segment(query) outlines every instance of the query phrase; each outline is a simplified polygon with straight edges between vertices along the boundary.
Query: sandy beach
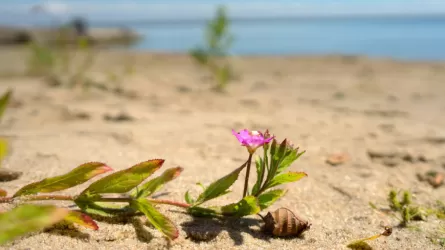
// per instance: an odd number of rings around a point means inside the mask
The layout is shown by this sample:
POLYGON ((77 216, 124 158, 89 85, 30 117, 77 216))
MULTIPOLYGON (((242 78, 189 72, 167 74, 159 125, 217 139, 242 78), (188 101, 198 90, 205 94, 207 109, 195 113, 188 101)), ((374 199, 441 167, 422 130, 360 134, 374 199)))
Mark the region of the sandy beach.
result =
MULTIPOLYGON (((134 64, 133 73, 126 75, 118 85, 123 91, 115 92, 92 89, 87 92, 48 85, 41 78, 24 76, 26 54, 24 50, 1 48, 0 53, 0 92, 13 88, 13 101, 1 123, 1 134, 9 140, 13 150, 1 167, 24 172, 18 180, 0 183, 0 187, 12 194, 25 184, 67 172, 78 165, 90 161, 103 161, 117 171, 149 159, 162 158, 166 160, 163 168, 182 166, 184 170, 180 177, 163 188, 164 197, 181 202, 187 189, 195 196, 201 189, 194 183, 201 182, 206 185, 236 168, 246 160, 246 152, 231 133, 232 129, 270 130, 280 140, 287 138, 306 152, 290 169, 296 171, 305 171, 308 177, 287 186, 289 193, 266 211, 287 207, 308 220, 313 226, 301 238, 289 239, 272 238, 261 232, 262 220, 257 216, 223 222, 192 218, 179 208, 159 204, 159 209, 175 222, 181 232, 179 238, 170 243, 154 228, 142 227, 133 221, 98 221, 99 231, 81 228, 74 230, 53 229, 43 233, 32 234, 5 245, 1 249, 281 249, 344 249, 352 241, 382 232, 381 223, 394 227, 392 235, 368 242, 375 249, 442 249, 431 241, 444 223, 432 216, 426 221, 412 222, 419 230, 396 227, 398 220, 371 209, 369 201, 387 208, 387 194, 392 188, 411 191, 417 203, 427 206, 445 198, 445 187, 433 188, 428 183, 419 181, 416 174, 432 170, 445 172, 445 84, 445 62, 406 62, 350 56, 292 57, 232 57, 231 62, 238 78, 228 85, 226 94, 211 91, 212 83, 205 70, 199 67, 186 55, 120 51, 101 51, 90 75, 103 80, 107 74, 121 72, 124 61, 134 64), (325 161, 331 154, 348 154, 350 159, 340 165, 332 166, 325 161), (186 236, 197 231, 206 231, 215 237, 206 242, 194 241, 186 236), (128 119, 112 119, 123 113, 128 119), (388 154, 392 160, 384 159, 388 154)), ((241 196, 244 172, 232 188, 233 192, 216 200, 214 204, 225 204, 239 200, 241 196)), ((85 184, 61 193, 76 194, 89 184, 85 184)), ((12 204, 0 204, 0 210, 11 208, 12 204)))

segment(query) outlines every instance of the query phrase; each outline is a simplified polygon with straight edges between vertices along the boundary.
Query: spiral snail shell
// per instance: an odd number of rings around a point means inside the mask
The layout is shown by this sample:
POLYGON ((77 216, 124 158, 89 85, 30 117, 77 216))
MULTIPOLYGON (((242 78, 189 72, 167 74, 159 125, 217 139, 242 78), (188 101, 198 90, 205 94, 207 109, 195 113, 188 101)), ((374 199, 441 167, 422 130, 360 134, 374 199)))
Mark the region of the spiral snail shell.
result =
POLYGON ((305 231, 310 229, 311 225, 309 222, 295 215, 293 212, 286 208, 280 208, 272 212, 268 212, 266 216, 262 217, 263 221, 265 222, 264 229, 266 232, 270 233, 275 236, 281 237, 292 236, 299 236, 305 231))

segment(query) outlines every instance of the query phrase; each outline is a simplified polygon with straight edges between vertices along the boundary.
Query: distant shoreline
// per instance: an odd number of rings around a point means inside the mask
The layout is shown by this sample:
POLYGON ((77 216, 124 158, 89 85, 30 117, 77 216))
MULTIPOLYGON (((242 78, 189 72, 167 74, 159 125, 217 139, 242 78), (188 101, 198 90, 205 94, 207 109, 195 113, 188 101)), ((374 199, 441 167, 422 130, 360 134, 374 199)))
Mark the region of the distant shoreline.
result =
MULTIPOLYGON (((415 20, 445 20, 445 13, 441 14, 428 15, 420 14, 413 14, 387 15, 383 14, 379 15, 320 15, 294 16, 272 17, 231 17, 229 22, 243 23, 266 22, 298 21, 304 22, 307 21, 321 20, 340 21, 350 20, 353 19, 367 21, 392 21, 412 19, 415 20)), ((191 19, 187 18, 181 19, 148 19, 120 20, 113 19, 91 20, 91 25, 100 27, 107 26, 119 26, 126 25, 124 26, 143 25, 159 25, 194 24, 200 24, 208 22, 211 19, 205 18, 201 18, 191 19)))
MULTIPOLYGON (((277 17, 269 16, 239 17, 230 17, 230 22, 241 23, 268 22, 297 21, 303 22, 319 20, 342 21, 354 19, 356 20, 369 21, 392 21, 412 19, 413 20, 445 20, 445 13, 437 14, 365 14, 357 15, 349 14, 339 15, 310 15, 288 16, 281 16, 277 17)), ((207 23, 211 18, 188 18, 174 19, 168 18, 162 19, 158 18, 154 19, 147 18, 127 19, 122 19, 120 20, 113 17, 112 19, 99 19, 93 20, 86 18, 92 27, 108 27, 110 26, 117 27, 139 25, 156 25, 199 24, 207 23)), ((21 27, 31 25, 35 27, 48 27, 48 21, 36 20, 35 22, 27 24, 21 24, 16 27, 21 27)), ((17 26, 8 21, 8 22, 3 21, 0 16, 0 26, 8 26, 12 27, 17 26)))

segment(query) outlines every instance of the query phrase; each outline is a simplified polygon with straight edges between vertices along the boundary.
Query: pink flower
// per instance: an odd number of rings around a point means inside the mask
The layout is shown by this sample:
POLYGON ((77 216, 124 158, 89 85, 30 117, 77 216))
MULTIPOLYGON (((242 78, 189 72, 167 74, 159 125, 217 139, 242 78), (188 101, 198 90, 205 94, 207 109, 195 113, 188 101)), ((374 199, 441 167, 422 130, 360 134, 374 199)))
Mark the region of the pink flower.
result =
POLYGON ((253 154, 256 150, 259 147, 270 142, 274 137, 266 138, 265 137, 261 132, 257 131, 250 131, 246 129, 237 132, 233 130, 232 129, 232 134, 236 137, 241 144, 242 146, 246 146, 247 149, 250 154, 253 154))

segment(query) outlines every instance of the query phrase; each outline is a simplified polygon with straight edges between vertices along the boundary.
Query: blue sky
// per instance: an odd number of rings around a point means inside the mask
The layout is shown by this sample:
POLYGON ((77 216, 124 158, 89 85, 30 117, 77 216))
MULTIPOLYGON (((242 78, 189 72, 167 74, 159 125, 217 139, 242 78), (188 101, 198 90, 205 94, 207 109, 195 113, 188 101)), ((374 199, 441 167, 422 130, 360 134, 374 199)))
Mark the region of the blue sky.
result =
POLYGON ((353 14, 357 15, 368 14, 435 14, 440 13, 445 14, 445 0, 271 0, 267 1, 251 0, 204 0, 200 1, 194 0, 77 0, 40 1, 36 0, 3 0, 0 6, 0 15, 25 15, 30 6, 37 3, 46 3, 49 9, 61 16, 86 15, 90 18, 105 19, 119 19, 138 18, 155 19, 194 18, 206 18, 211 16, 217 4, 226 4, 232 16, 243 17, 250 17, 261 16, 265 17, 286 16, 325 15, 332 15, 353 14))

